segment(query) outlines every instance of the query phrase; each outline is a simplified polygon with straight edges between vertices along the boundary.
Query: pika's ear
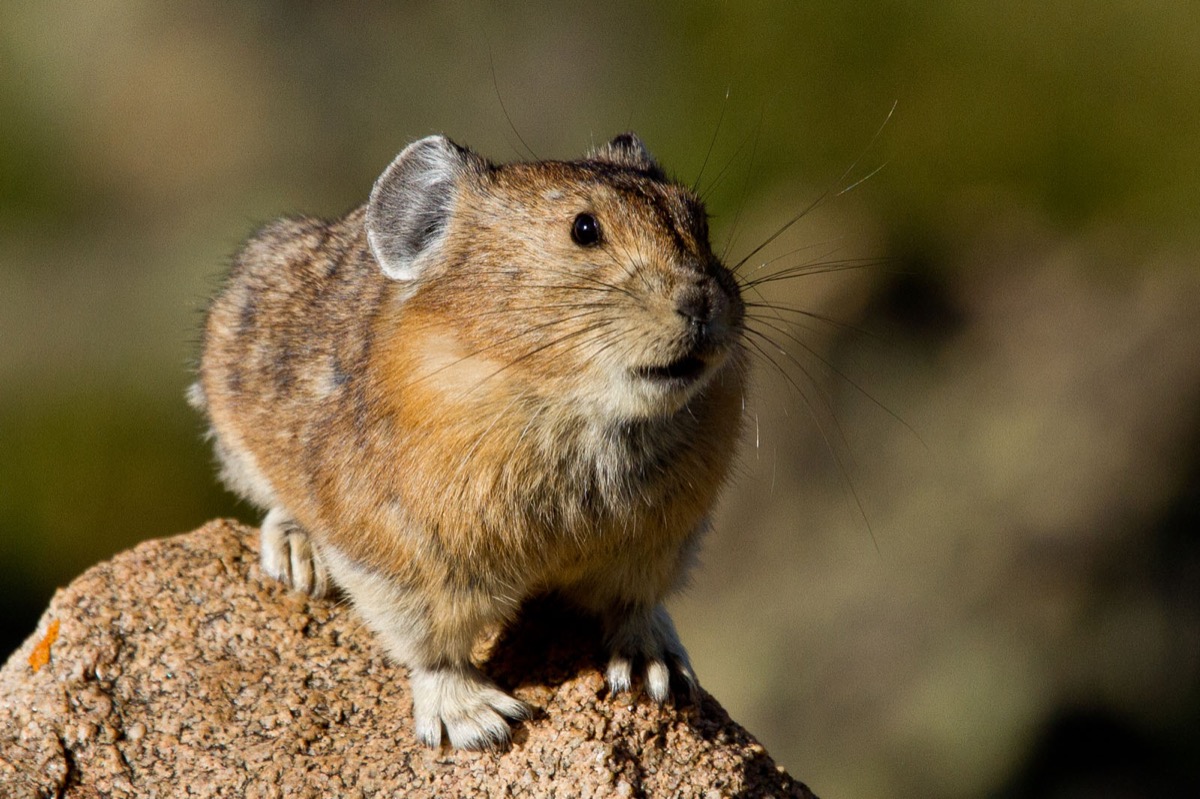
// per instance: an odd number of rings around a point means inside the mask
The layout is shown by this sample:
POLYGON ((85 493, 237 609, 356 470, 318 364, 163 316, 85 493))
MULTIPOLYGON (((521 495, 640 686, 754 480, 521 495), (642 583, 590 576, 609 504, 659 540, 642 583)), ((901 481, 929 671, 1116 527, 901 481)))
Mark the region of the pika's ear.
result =
POLYGON ((592 159, 609 163, 619 166, 646 171, 661 176, 663 171, 638 136, 631 132, 626 132, 615 137, 596 151, 592 159))
POLYGON ((415 141, 402 151, 375 182, 367 207, 366 228, 370 249, 386 275, 395 280, 413 280, 419 275, 422 265, 421 255, 440 243, 457 198, 459 180, 471 171, 477 157, 439 134, 415 141))

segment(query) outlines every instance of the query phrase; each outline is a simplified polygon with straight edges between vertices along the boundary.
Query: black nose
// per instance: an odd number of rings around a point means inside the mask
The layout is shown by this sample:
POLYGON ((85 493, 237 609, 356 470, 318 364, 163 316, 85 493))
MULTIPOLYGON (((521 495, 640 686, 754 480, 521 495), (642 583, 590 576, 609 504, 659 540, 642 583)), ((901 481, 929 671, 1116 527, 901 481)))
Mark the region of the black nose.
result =
POLYGON ((678 297, 676 305, 676 312, 688 320, 693 327, 702 327, 712 320, 712 306, 711 293, 707 291, 700 285, 691 285, 678 297))

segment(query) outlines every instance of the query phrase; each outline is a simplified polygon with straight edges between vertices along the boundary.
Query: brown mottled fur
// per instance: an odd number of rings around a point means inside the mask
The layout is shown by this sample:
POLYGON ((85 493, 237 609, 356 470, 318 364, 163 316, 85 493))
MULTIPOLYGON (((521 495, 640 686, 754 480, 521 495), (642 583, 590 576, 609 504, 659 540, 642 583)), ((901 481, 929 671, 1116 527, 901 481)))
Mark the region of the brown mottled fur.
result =
MULTIPOLYGON (((626 688, 630 658, 645 659, 660 700, 666 662, 686 684, 694 678, 660 602, 680 580, 730 465, 742 402, 741 302, 733 279, 710 251, 703 207, 688 190, 666 179, 635 138, 627 134, 582 161, 495 165, 439 139, 433 178, 450 174, 450 214, 444 216, 414 280, 392 279, 380 267, 390 257, 368 240, 368 205, 331 224, 311 219, 280 220, 265 227, 244 246, 207 318, 197 397, 211 419, 225 479, 235 490, 282 518, 295 547, 310 535, 316 551, 290 554, 294 569, 329 567, 400 661, 417 670, 449 669, 472 686, 491 685, 468 664, 470 645, 484 625, 509 620, 526 597, 552 589, 605 617, 614 649, 613 687, 626 688), (662 388, 637 371, 666 365, 690 354, 705 361, 704 374, 687 385, 662 388), (572 220, 585 211, 599 221, 603 239, 584 247, 572 240, 572 220), (692 339, 682 308, 689 300, 706 315, 705 333, 692 339)), ((461 704, 443 696, 418 731, 435 744, 444 725, 455 746, 493 745, 507 739, 491 712, 512 718, 523 710, 513 699, 461 704)))

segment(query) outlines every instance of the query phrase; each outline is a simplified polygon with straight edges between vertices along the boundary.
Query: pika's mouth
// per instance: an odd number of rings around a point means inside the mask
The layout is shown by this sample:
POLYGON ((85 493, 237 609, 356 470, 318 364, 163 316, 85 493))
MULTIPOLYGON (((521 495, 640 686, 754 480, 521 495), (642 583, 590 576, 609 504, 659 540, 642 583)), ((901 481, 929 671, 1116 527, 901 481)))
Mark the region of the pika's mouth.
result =
POLYGON ((703 359, 693 356, 686 356, 661 366, 648 366, 639 368, 637 372, 640 377, 653 382, 664 383, 676 382, 685 384, 693 381, 700 377, 707 366, 703 359))

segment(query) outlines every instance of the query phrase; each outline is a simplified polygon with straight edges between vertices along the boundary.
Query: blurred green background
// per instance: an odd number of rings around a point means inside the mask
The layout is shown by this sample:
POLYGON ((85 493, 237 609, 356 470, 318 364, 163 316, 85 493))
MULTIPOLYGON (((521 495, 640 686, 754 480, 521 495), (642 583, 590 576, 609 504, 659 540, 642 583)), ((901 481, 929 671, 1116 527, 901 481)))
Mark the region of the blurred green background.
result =
POLYGON ((1200 787, 1200 236, 1200 11, 1194 3, 674 3, 313 4, 113 0, 93 3, 5 2, 0 20, 0 654, 29 635, 51 592, 90 565, 145 538, 189 530, 218 514, 257 520, 216 486, 200 422, 183 401, 202 311, 234 248, 260 222, 290 212, 337 216, 365 199, 374 178, 408 140, 440 131, 494 158, 573 157, 623 129, 636 129, 671 172, 706 189, 716 244, 736 260, 827 191, 817 208, 745 266, 754 274, 856 257, 880 265, 772 283, 769 300, 820 315, 770 312, 759 326, 780 346, 759 359, 740 467, 690 590, 671 603, 704 685, 794 773, 822 796, 1175 796, 1200 787), (853 192, 838 191, 883 166, 853 192))

